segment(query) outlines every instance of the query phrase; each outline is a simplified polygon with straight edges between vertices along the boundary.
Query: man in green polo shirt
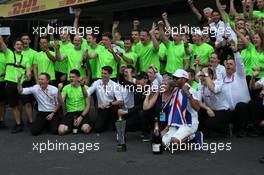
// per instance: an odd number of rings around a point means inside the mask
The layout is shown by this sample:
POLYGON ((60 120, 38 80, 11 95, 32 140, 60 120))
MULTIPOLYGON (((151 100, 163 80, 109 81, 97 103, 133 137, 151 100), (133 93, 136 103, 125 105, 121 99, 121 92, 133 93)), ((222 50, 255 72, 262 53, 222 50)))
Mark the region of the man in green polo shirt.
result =
POLYGON ((34 68, 34 74, 36 83, 38 82, 38 78, 40 74, 44 72, 49 74, 51 78, 51 84, 55 84, 55 69, 54 67, 56 59, 55 54, 55 53, 49 50, 50 43, 48 38, 44 37, 41 37, 40 40, 40 47, 41 51, 36 54, 33 62, 34 68))
POLYGON ((97 36, 92 34, 90 34, 86 36, 88 44, 89 44, 85 51, 86 51, 85 56, 86 59, 88 59, 90 65, 92 77, 93 82, 101 78, 101 69, 104 65, 105 64, 104 59, 104 55, 105 47, 99 44, 97 44, 96 39, 97 41, 97 36))
POLYGON ((126 50, 122 53, 117 54, 120 55, 121 59, 120 64, 120 68, 124 65, 132 65, 133 68, 136 68, 137 59, 137 55, 132 49, 133 39, 131 38, 124 38, 125 49, 126 50))
POLYGON ((88 116, 88 114, 90 106, 90 99, 87 95, 86 89, 88 91, 88 87, 83 85, 79 83, 80 77, 80 72, 76 69, 74 69, 70 71, 70 84, 67 85, 62 89, 62 84, 59 84, 59 99, 62 103, 66 102, 66 108, 67 114, 63 117, 58 129, 59 135, 64 135, 70 131, 72 131, 76 132, 72 129, 79 129, 85 133, 88 134, 91 130, 92 129, 90 120, 88 116))
POLYGON ((167 59, 166 58, 166 53, 167 49, 161 38, 161 35, 159 29, 156 29, 154 33, 157 40, 159 44, 159 50, 158 55, 159 53, 160 67, 160 73, 163 74, 165 73, 165 68, 167 59))
POLYGON ((140 34, 140 38, 141 42, 136 45, 136 54, 138 55, 140 71, 146 72, 148 69, 150 65, 154 64, 156 68, 160 71, 159 51, 159 44, 154 34, 155 28, 152 28, 150 32, 149 32, 146 30, 141 30, 140 34))
POLYGON ((20 109, 19 102, 20 96, 17 89, 17 84, 18 80, 17 79, 18 75, 22 75, 22 82, 26 80, 24 79, 30 80, 31 78, 30 64, 28 60, 25 56, 22 55, 23 47, 23 43, 20 39, 16 39, 14 43, 14 52, 7 50, 5 54, 6 62, 6 72, 5 76, 6 86, 6 96, 10 107, 12 108, 16 123, 11 132, 15 133, 23 131, 23 127, 22 122, 20 109))
MULTIPOLYGON (((61 82, 65 82, 67 80, 68 62, 67 58, 66 58, 62 61, 56 61, 55 64, 55 75, 57 83, 57 84, 61 82)), ((62 55, 66 55, 66 52, 74 47, 70 40, 70 37, 67 31, 62 31, 62 33, 60 35, 60 41, 58 43, 60 47, 60 52, 62 55)), ((53 47, 54 47, 54 41, 50 41, 50 46, 53 47)))
POLYGON ((56 58, 59 60, 63 60, 67 59, 68 61, 68 70, 67 68, 68 82, 70 79, 70 75, 69 75, 71 70, 76 69, 80 72, 81 76, 82 77, 84 78, 86 83, 90 80, 90 74, 89 72, 87 77, 87 69, 88 71, 90 70, 85 63, 84 56, 85 52, 84 49, 81 48, 82 41, 82 37, 78 35, 77 34, 74 38, 73 42, 74 46, 75 47, 71 48, 65 52, 65 56, 60 53, 59 47, 55 46, 56 58))
MULTIPOLYGON (((5 54, 7 51, 7 46, 5 44, 4 40, 0 34, 0 130, 2 129, 6 129, 7 127, 4 120, 5 113, 5 109, 6 97, 4 91, 5 93, 5 86, 6 84, 4 78, 5 80, 6 65, 6 61, 5 54)), ((10 50, 7 52, 11 52, 10 50)))
MULTIPOLYGON (((33 62, 34 58, 37 53, 38 52, 30 48, 30 45, 31 41, 29 35, 30 34, 25 33, 23 34, 21 34, 21 39, 23 43, 24 51, 23 49, 22 54, 26 59, 27 57, 30 66, 31 74, 31 80, 29 81, 24 81, 22 85, 24 87, 22 88, 30 87, 34 85, 35 85, 33 70, 33 62)), ((33 107, 34 97, 31 93, 30 95, 21 95, 22 104, 25 105, 25 109, 28 117, 28 124, 31 125, 33 120, 33 107)))
POLYGON ((186 49, 186 50, 190 55, 191 53, 193 57, 190 63, 190 67, 194 67, 195 64, 201 68, 208 66, 210 55, 214 52, 214 48, 210 45, 202 41, 202 32, 200 31, 196 31, 196 32, 192 34, 192 36, 193 44, 189 44, 189 48, 186 49))
POLYGON ((172 36, 174 41, 170 41, 165 35, 163 22, 159 22, 159 29, 161 36, 162 41, 164 42, 167 49, 166 52, 167 63, 165 69, 166 72, 172 74, 178 69, 183 69, 187 68, 188 62, 188 56, 184 48, 184 43, 180 34, 173 34, 173 36, 172 36))
MULTIPOLYGON (((104 66, 111 66, 113 70, 112 76, 111 77, 112 79, 116 79, 117 77, 117 68, 119 61, 120 63, 120 58, 116 52, 114 50, 112 44, 112 37, 111 33, 107 32, 102 35, 102 43, 105 48, 104 52, 100 53, 102 54, 103 62, 104 66)), ((99 71, 98 69, 98 73, 99 75, 99 71)), ((101 73, 101 70, 100 71, 101 73)))

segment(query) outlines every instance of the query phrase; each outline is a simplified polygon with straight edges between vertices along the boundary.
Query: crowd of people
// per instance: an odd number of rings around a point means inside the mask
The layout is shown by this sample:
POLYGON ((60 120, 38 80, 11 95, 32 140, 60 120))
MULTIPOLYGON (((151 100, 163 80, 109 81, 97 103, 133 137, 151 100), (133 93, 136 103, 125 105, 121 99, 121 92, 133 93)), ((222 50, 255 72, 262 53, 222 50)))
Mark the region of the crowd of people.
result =
MULTIPOLYGON (((5 110, 7 103, 12 110, 16 122, 11 133, 23 132, 24 125, 21 113, 22 106, 26 112, 27 124, 31 130, 32 135, 40 135, 45 128, 54 134, 64 135, 71 132, 75 127, 87 134, 91 132, 101 133, 109 129, 113 129, 118 116, 122 116, 126 121, 126 131, 142 131, 141 137, 143 141, 150 141, 155 118, 159 118, 163 144, 178 143, 187 140, 195 140, 200 143, 203 137, 229 137, 234 133, 239 137, 250 136, 254 137, 260 134, 264 126, 264 35, 263 31, 264 5, 264 0, 243 0, 243 13, 237 12, 234 6, 234 0, 230 0, 229 12, 226 11, 227 7, 216 0, 217 9, 205 8, 201 13, 195 6, 193 0, 188 0, 190 8, 200 22, 200 29, 188 30, 188 26, 183 26, 180 31, 170 25, 167 12, 162 14, 162 20, 153 24, 150 30, 141 28, 138 20, 133 21, 133 28, 129 37, 124 36, 118 31, 119 21, 113 21, 112 32, 103 33, 100 41, 98 36, 93 34, 87 34, 84 38, 79 35, 72 36, 65 30, 61 31, 59 40, 52 35, 40 36, 39 41, 40 52, 30 48, 31 41, 30 35, 25 33, 15 40, 13 46, 5 44, 4 39, 0 35, 0 129, 6 129, 5 110), (97 115, 94 122, 89 115, 92 103, 95 107, 97 115), (36 117, 33 117, 33 110, 36 110, 36 117)), ((81 11, 75 12, 74 27, 78 28, 81 11)))

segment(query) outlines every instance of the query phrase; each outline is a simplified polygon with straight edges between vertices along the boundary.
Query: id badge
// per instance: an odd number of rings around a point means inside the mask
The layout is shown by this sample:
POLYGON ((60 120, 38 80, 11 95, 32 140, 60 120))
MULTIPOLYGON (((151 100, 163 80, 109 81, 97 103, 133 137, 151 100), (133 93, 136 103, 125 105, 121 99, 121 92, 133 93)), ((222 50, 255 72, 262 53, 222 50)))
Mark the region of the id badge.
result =
POLYGON ((166 116, 164 112, 162 112, 162 114, 160 116, 160 120, 161 122, 165 122, 166 120, 166 116))

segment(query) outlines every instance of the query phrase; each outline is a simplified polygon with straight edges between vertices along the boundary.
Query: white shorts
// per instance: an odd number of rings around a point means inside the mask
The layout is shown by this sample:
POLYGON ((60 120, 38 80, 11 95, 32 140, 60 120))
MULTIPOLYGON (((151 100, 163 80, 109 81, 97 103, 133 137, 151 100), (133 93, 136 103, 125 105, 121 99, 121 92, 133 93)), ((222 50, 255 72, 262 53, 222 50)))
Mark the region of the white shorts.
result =
POLYGON ((191 126, 183 126, 178 128, 174 127, 170 127, 168 132, 162 137, 162 141, 164 145, 167 145, 171 143, 171 139, 172 137, 176 138, 176 139, 181 141, 188 137, 196 132, 198 128, 198 124, 194 124, 191 126))

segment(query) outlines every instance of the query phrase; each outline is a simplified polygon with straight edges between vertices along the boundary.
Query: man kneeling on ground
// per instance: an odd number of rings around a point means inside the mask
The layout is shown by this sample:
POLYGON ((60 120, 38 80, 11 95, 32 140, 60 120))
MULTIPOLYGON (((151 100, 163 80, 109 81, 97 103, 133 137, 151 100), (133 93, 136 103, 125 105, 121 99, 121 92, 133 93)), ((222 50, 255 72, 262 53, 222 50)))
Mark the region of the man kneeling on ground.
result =
POLYGON ((80 72, 75 69, 70 71, 70 84, 66 85, 63 89, 62 90, 63 84, 61 82, 59 85, 59 99, 62 103, 63 104, 66 100, 66 109, 67 113, 66 114, 62 119, 61 123, 59 126, 58 131, 59 135, 64 135, 69 132, 73 130, 73 128, 78 129, 82 131, 87 134, 90 133, 91 129, 92 129, 90 119, 87 114, 88 114, 90 106, 90 99, 87 95, 86 91, 88 87, 80 83, 81 79, 80 76, 80 72))
POLYGON ((36 117, 36 118, 33 122, 31 127, 31 131, 32 135, 39 135, 45 128, 49 127, 51 133, 56 134, 57 134, 57 129, 60 122, 60 118, 59 113, 61 105, 58 102, 58 90, 55 86, 49 85, 50 79, 50 75, 46 73, 41 73, 38 80, 39 84, 27 88, 23 88, 21 84, 21 75, 18 75, 18 82, 17 86, 19 94, 26 95, 33 94, 38 104, 38 111, 36 117))

